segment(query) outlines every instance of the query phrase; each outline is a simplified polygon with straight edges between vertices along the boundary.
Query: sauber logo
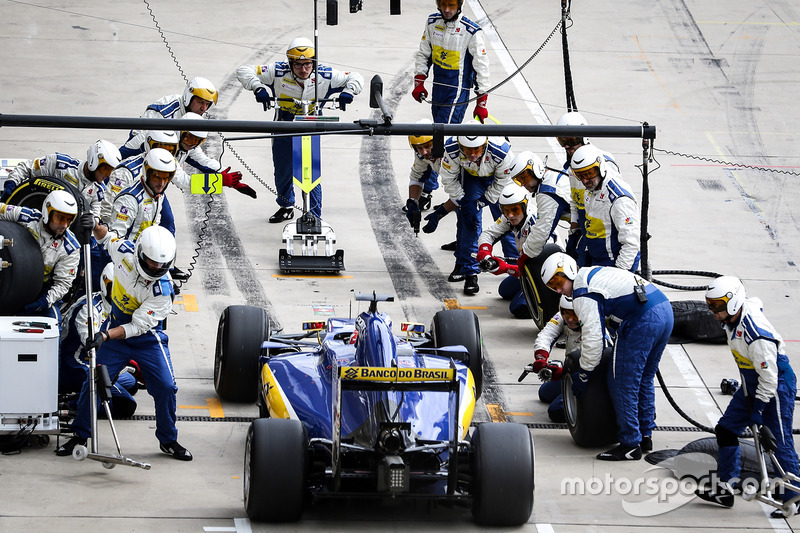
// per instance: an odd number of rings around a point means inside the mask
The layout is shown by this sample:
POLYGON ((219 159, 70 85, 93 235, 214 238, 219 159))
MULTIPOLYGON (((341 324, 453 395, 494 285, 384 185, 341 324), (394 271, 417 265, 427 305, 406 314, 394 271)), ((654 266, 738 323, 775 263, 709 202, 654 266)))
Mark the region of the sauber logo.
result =
POLYGON ((361 367, 342 367, 340 370, 342 379, 351 380, 392 381, 452 381, 454 378, 454 369, 436 368, 431 369, 423 368, 361 367))

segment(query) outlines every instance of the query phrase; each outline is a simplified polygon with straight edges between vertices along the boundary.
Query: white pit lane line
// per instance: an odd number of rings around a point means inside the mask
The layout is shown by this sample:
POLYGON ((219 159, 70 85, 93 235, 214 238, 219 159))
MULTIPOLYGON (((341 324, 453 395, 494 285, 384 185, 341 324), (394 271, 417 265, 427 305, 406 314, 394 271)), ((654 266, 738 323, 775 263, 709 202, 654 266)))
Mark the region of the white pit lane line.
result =
POLYGON ((711 427, 715 426, 721 415, 719 408, 707 392, 707 387, 700 377, 694 365, 683 348, 678 345, 668 345, 666 349, 667 353, 672 359, 688 386, 694 393, 697 400, 697 404, 704 412, 709 422, 711 427))

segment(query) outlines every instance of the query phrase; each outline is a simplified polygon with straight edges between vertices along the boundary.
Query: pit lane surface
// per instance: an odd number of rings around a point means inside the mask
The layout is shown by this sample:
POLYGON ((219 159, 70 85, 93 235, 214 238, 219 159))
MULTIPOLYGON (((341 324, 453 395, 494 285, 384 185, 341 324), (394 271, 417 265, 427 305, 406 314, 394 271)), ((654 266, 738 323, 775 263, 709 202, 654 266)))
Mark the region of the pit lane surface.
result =
MULTIPOLYGON (((729 511, 692 500, 676 510, 674 498, 653 510, 624 504, 641 501, 607 478, 637 480, 653 475, 647 462, 612 464, 594 461, 597 451, 575 448, 566 430, 551 428, 533 376, 518 385, 520 369, 530 360, 536 331, 530 322, 514 320, 496 294, 498 279, 481 275, 479 295, 465 298, 461 285, 446 283, 454 259, 438 246, 453 239, 455 216, 446 217, 435 234, 414 237, 399 209, 405 199, 411 152, 404 137, 329 136, 323 139, 324 218, 335 228, 347 269, 338 277, 281 275, 276 265, 282 226, 265 223, 274 209, 271 152, 265 139, 230 143, 257 177, 247 172, 227 146, 222 158, 260 193, 256 201, 230 190, 215 199, 192 279, 185 285, 167 325, 178 383, 180 441, 196 456, 192 463, 179 463, 160 453, 153 435, 152 400, 140 392, 139 420, 117 422, 124 453, 153 465, 150 471, 56 458, 51 446, 0 458, 0 530, 9 530, 267 531, 266 526, 246 521, 241 494, 242 456, 247 425, 257 408, 217 401, 211 380, 217 319, 225 306, 242 303, 267 307, 275 327, 296 332, 304 319, 356 312, 352 291, 395 293, 398 301, 380 306, 398 322, 405 319, 429 323, 434 312, 448 304, 472 308, 480 317, 488 366, 483 404, 476 410, 476 421, 509 420, 531 424, 536 446, 536 502, 526 531, 717 530, 769 531, 796 528, 799 519, 769 521, 759 504, 740 501, 729 511), (577 496, 561 494, 565 478, 602 479, 611 490, 577 496)), ((662 167, 651 175, 650 246, 652 268, 718 271, 742 277, 749 293, 763 299, 767 314, 787 341, 790 358, 796 361, 800 337, 795 318, 800 313, 798 271, 797 149, 798 9, 795 3, 776 1, 737 2, 661 0, 647 4, 622 1, 574 5, 570 49, 577 104, 591 124, 630 125, 646 121, 658 127, 656 158, 662 167), (721 161, 768 167, 769 172, 733 167, 721 161)), ((212 118, 270 119, 235 79, 236 66, 279 60, 292 37, 313 34, 312 3, 266 2, 151 1, 149 5, 170 48, 165 46, 145 2, 23 2, 0 0, 1 113, 134 116, 162 95, 182 92, 186 77, 205 76, 221 91, 212 118)), ((352 15, 341 1, 338 27, 319 26, 321 61, 339 69, 381 75, 396 122, 414 122, 430 112, 410 98, 412 57, 432 1, 404 0, 402 16, 389 17, 387 3, 365 2, 365 11, 352 15)), ((560 18, 560 2, 465 1, 466 13, 485 27, 494 83, 501 81, 540 46, 560 18)), ((489 112, 504 123, 553 124, 565 109, 562 57, 557 35, 519 76, 490 95, 489 112)), ((681 407, 702 423, 711 425, 727 402, 717 386, 722 377, 735 377, 735 366, 724 346, 670 346, 660 369, 681 407)), ((287 530, 473 529, 468 512, 391 504, 313 507, 301 523, 268 527, 287 530)), ((81 159, 88 145, 101 136, 121 145, 124 131, 1 128, 0 158, 30 158, 60 150, 81 159)), ((179 267, 187 267, 203 224, 206 200, 168 193, 179 222, 179 267)), ((680 430, 688 427, 657 390, 658 422, 664 429, 654 434, 655 449, 678 448, 704 434, 680 430)), ((595 143, 616 155, 625 179, 640 193, 641 146, 637 140, 598 139, 595 143)), ((555 162, 563 157, 551 139, 511 139, 513 150, 531 149, 555 162)), ((365 92, 340 117, 347 122, 372 115, 365 92)), ((671 299, 701 298, 702 293, 665 290, 671 299)), ((101 450, 112 446, 106 423, 102 423, 101 450)), ((206 150, 220 154, 220 138, 212 136, 206 150)), ((674 283, 701 284, 703 280, 670 278, 674 283)))

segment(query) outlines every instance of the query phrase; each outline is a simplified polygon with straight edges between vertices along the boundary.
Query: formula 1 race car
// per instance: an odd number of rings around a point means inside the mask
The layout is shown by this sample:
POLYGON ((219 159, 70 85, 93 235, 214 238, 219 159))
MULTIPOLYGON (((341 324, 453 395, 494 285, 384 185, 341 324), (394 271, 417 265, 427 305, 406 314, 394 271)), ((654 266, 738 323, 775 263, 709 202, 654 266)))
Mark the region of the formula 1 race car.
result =
POLYGON ((446 310, 435 313, 429 334, 421 323, 402 323, 402 335, 393 334, 391 318, 377 310, 378 301, 394 301, 392 296, 357 294, 356 300, 369 302, 369 309, 354 318, 331 318, 324 322, 306 322, 300 334, 272 335, 266 310, 248 306, 229 306, 221 315, 217 336, 214 377, 216 391, 223 400, 257 401, 260 415, 249 427, 244 458, 244 499, 247 515, 255 521, 299 521, 307 501, 326 498, 416 498, 469 506, 477 523, 499 526, 524 524, 532 513, 534 482, 534 445, 529 431, 525 425, 509 423, 484 423, 469 432, 474 406, 482 388, 482 348, 478 318, 469 310, 446 310))

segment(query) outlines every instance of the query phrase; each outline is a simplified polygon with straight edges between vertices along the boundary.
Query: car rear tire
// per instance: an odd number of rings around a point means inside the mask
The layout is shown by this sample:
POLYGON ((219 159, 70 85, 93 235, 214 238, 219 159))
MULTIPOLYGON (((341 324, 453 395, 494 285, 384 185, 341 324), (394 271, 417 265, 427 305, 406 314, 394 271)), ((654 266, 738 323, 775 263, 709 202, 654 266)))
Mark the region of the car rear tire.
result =
POLYGON ((288 419, 261 418, 253 421, 247 434, 244 462, 244 499, 245 509, 249 518, 254 521, 281 522, 298 521, 301 517, 304 509, 308 471, 307 449, 308 443, 305 428, 300 421, 288 419))
POLYGON ((433 343, 436 348, 447 346, 462 345, 467 349, 468 355, 467 365, 472 373, 476 390, 475 396, 477 401, 482 392, 483 374, 482 364, 483 360, 480 327, 478 318, 472 311, 464 309, 441 310, 434 315, 431 327, 431 332, 433 343))
POLYGON ((554 253, 563 251, 561 247, 552 243, 544 245, 541 253, 536 257, 527 260, 520 274, 521 285, 531 317, 537 328, 541 331, 547 323, 558 310, 560 295, 549 289, 541 280, 541 268, 544 261, 554 253))
POLYGON ((705 301, 697 300, 688 300, 684 301, 675 301, 671 302, 674 318, 674 323, 672 335, 681 339, 709 343, 726 344, 726 335, 720 323, 716 321, 713 314, 709 309, 705 301))
POLYGON ((513 423, 482 423, 476 428, 472 437, 472 456, 473 492, 472 514, 476 522, 482 525, 496 527, 521 525, 527 522, 532 512, 534 497, 534 446, 530 432, 525 425, 513 423))
POLYGON ((256 400, 258 392, 258 369, 260 349, 262 342, 269 339, 270 333, 269 319, 265 310, 259 307, 239 305, 227 307, 220 316, 217 334, 214 367, 214 383, 215 389, 220 398, 234 402, 252 402, 256 400))
POLYGON ((23 306, 36 300, 39 296, 42 288, 44 273, 43 257, 39 246, 27 227, 11 221, 0 221, 0 235, 4 239, 13 239, 13 246, 1 246, 0 251, 0 261, 7 261, 11 265, 0 270, 0 316, 12 316, 18 313, 23 306))
POLYGON ((579 369, 580 352, 576 351, 567 355, 562 376, 562 393, 566 422, 574 442, 580 447, 597 447, 617 442, 617 427, 615 411, 607 384, 607 374, 613 348, 605 348, 600 363, 593 372, 587 385, 586 391, 582 398, 576 398, 572 391, 572 373, 579 369))

